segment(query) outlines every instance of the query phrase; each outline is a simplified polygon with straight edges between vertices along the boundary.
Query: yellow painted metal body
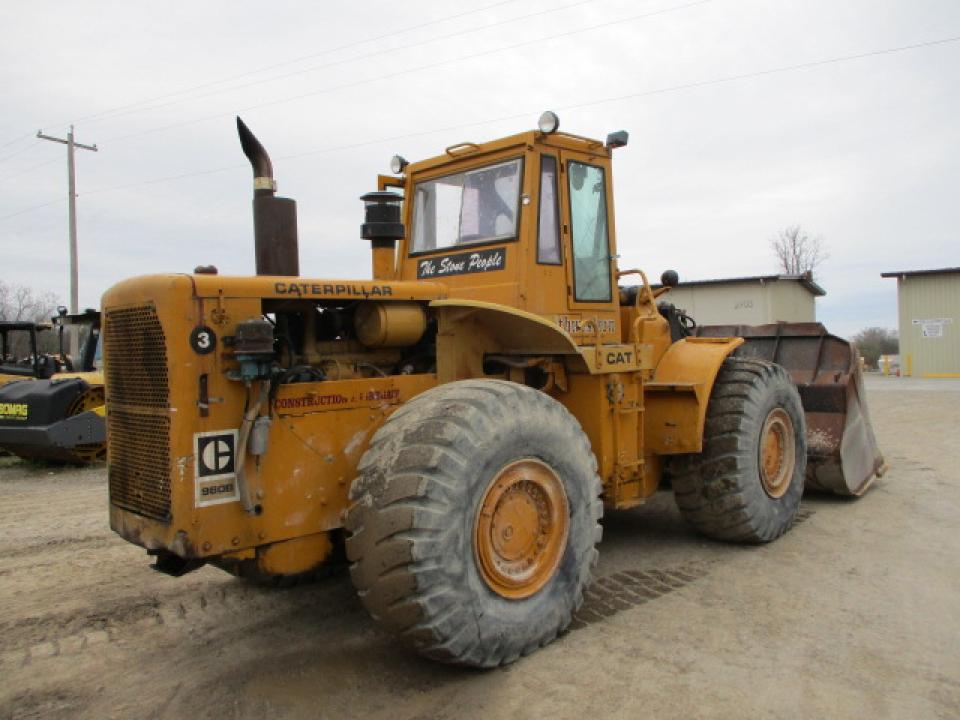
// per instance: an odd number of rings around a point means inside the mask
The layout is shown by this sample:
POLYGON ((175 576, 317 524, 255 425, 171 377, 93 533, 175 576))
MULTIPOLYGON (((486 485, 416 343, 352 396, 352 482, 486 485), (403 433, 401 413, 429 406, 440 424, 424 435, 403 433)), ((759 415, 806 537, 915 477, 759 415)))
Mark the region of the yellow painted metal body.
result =
POLYGON ((359 306, 356 312, 354 325, 358 340, 364 345, 371 348, 388 347, 403 347, 415 344, 423 335, 427 323, 426 312, 420 304, 410 302, 402 303, 368 302, 359 306))
MULTIPOLYGON (((358 463, 377 429, 398 407, 434 385, 469 378, 496 377, 532 384, 558 400, 577 418, 592 443, 608 507, 632 507, 654 493, 660 482, 661 456, 700 450, 707 399, 721 362, 741 341, 736 339, 672 341, 668 324, 656 307, 655 295, 644 275, 635 301, 622 306, 618 294, 610 150, 600 142, 570 135, 529 132, 485 144, 456 146, 437 158, 409 165, 403 177, 379 177, 379 188, 400 187, 410 199, 418 183, 517 158, 522 164, 515 238, 483 245, 481 250, 502 253, 497 269, 424 278, 424 263, 446 252, 410 253, 409 234, 394 250, 374 249, 373 280, 163 275, 134 278, 115 286, 103 296, 111 488, 111 526, 124 537, 147 548, 222 563, 252 561, 260 572, 291 574, 311 569, 331 552, 358 463), (241 457, 245 490, 257 505, 253 512, 238 501, 205 502, 197 474, 199 441, 208 433, 235 431, 260 390, 261 379, 246 385, 236 379, 240 361, 230 344, 240 322, 263 317, 313 318, 326 308, 349 308, 370 303, 356 321, 360 341, 342 334, 335 339, 314 340, 313 321, 303 321, 302 348, 290 362, 322 367, 325 378, 279 384, 261 415, 271 418, 266 453, 241 457), (605 180, 609 260, 603 260, 612 287, 609 302, 577 302, 572 265, 571 210, 566 174, 572 161, 600 169, 605 180), (560 263, 538 263, 538 211, 542 158, 550 156, 558 166, 560 263), (146 338, 149 326, 157 343, 141 343, 153 353, 162 346, 165 396, 154 400, 123 379, 137 368, 125 364, 121 334, 146 338), (389 371, 402 365, 396 346, 417 343, 427 326, 435 328, 435 367, 389 371), (166 507, 144 509, 152 491, 137 485, 143 478, 125 469, 145 462, 168 497, 166 507), (200 353, 190 339, 198 328, 216 336, 215 350, 200 353), (151 454, 146 445, 165 442, 166 453, 151 454), (163 437, 144 437, 144 428, 163 428, 163 437), (126 317, 147 323, 130 331, 126 317)), ((405 227, 414 225, 413 202, 405 202, 405 227)))
POLYGON ((0 387, 12 381, 27 379, 22 376, 15 375, 5 374, 0 373, 0 387))

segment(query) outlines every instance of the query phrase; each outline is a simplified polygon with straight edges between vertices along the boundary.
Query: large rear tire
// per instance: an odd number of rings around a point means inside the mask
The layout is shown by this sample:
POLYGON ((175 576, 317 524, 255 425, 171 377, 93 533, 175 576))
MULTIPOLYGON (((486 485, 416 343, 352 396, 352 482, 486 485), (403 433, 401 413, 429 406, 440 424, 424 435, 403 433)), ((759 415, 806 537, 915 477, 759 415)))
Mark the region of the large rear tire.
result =
POLYGON ((750 543, 764 543, 778 538, 790 527, 799 508, 803 490, 806 461, 805 420, 799 395, 787 372, 778 365, 759 360, 731 357, 721 367, 709 400, 702 453, 695 455, 676 456, 669 462, 676 503, 684 518, 704 535, 721 540, 750 543))
POLYGON ((552 641, 568 626, 589 582, 601 535, 602 490, 590 444, 573 415, 549 396, 525 386, 498 380, 465 380, 430 389, 404 405, 378 430, 360 463, 350 494, 353 503, 347 516, 347 550, 353 582, 364 605, 376 621, 424 655, 445 662, 481 667, 504 665, 552 641))

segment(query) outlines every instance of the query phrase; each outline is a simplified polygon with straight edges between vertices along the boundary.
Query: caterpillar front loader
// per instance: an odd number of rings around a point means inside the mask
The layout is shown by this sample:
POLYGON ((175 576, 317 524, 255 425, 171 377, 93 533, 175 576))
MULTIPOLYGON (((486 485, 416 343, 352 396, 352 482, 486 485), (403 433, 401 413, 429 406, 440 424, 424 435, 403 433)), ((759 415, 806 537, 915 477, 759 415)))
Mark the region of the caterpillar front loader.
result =
POLYGON ((770 542, 790 528, 803 492, 809 433, 800 394, 787 369, 769 360, 735 356, 743 337, 676 337, 653 289, 642 271, 617 268, 611 166, 613 150, 627 144, 626 132, 612 133, 605 142, 557 132, 556 115, 544 113, 539 129, 486 143, 461 143, 430 159, 410 164, 398 156, 365 201, 362 238, 371 243, 372 278, 355 280, 300 277, 294 202, 276 195, 271 162, 262 146, 238 118, 241 144, 253 167, 256 277, 223 277, 210 265, 190 273, 136 277, 112 287, 103 297, 111 527, 155 557, 156 568, 176 576, 208 562, 248 579, 296 578, 333 563, 344 546, 354 583, 372 617, 427 657, 484 668, 507 663, 550 642, 569 625, 596 563, 602 511, 639 506, 657 490, 667 464, 680 509, 697 530, 713 538, 750 543, 770 542), (641 281, 631 289, 617 286, 626 277, 641 281))
POLYGON ((99 356, 100 344, 100 313, 93 309, 71 315, 64 310, 52 319, 60 334, 60 355, 32 353, 32 362, 19 364, 24 369, 28 364, 33 371, 0 386, 0 449, 25 459, 75 464, 86 464, 102 461, 106 454, 105 442, 106 432, 103 379, 99 356), (64 351, 64 335, 67 327, 82 337, 80 357, 72 358, 64 351))

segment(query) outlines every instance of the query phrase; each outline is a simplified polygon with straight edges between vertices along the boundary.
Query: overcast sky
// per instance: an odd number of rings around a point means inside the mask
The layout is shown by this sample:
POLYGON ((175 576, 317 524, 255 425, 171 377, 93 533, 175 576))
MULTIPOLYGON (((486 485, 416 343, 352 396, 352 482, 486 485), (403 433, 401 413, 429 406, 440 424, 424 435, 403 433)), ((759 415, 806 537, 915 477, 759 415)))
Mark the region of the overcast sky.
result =
POLYGON ((960 3, 955 0, 563 0, 324 3, 227 1, 183 3, 33 1, 8 6, 0 46, 0 278, 69 298, 65 147, 34 138, 37 130, 62 136, 73 121, 78 142, 99 145, 98 153, 77 150, 81 306, 94 306, 110 284, 133 275, 215 264, 226 274, 253 273, 250 171, 235 136, 234 117, 239 112, 272 154, 281 194, 298 199, 302 274, 315 277, 369 277, 369 245, 359 239, 360 195, 374 188, 394 152, 412 160, 432 156, 456 142, 486 140, 532 128, 543 109, 557 110, 563 131, 602 138, 612 130, 628 129, 631 145, 616 152, 614 180, 620 267, 644 267, 653 277, 672 267, 687 281, 776 272, 768 238, 795 222, 821 237, 830 256, 817 275, 828 295, 818 301, 818 317, 833 331, 847 336, 866 326, 896 327, 896 281, 880 279, 881 271, 960 266, 960 41, 781 72, 756 73, 960 37, 960 3))

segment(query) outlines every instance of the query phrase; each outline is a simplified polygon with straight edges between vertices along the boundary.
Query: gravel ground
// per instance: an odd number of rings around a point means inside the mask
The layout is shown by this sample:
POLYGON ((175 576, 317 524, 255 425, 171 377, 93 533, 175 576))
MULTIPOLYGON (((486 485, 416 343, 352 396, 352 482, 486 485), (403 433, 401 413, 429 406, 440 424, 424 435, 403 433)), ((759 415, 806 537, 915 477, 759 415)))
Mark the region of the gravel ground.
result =
POLYGON ((637 510, 607 515, 597 581, 573 630, 551 646, 505 669, 478 673, 423 661, 377 630, 363 612, 346 575, 285 591, 253 587, 210 567, 176 580, 153 572, 143 551, 120 540, 108 530, 105 469, 59 470, 0 458, 0 718, 416 718, 621 718, 960 718, 960 532, 960 382, 869 377, 867 386, 875 430, 891 469, 863 499, 851 501, 819 496, 805 498, 799 524, 771 546, 746 548, 705 541, 684 525, 665 491, 637 510))

